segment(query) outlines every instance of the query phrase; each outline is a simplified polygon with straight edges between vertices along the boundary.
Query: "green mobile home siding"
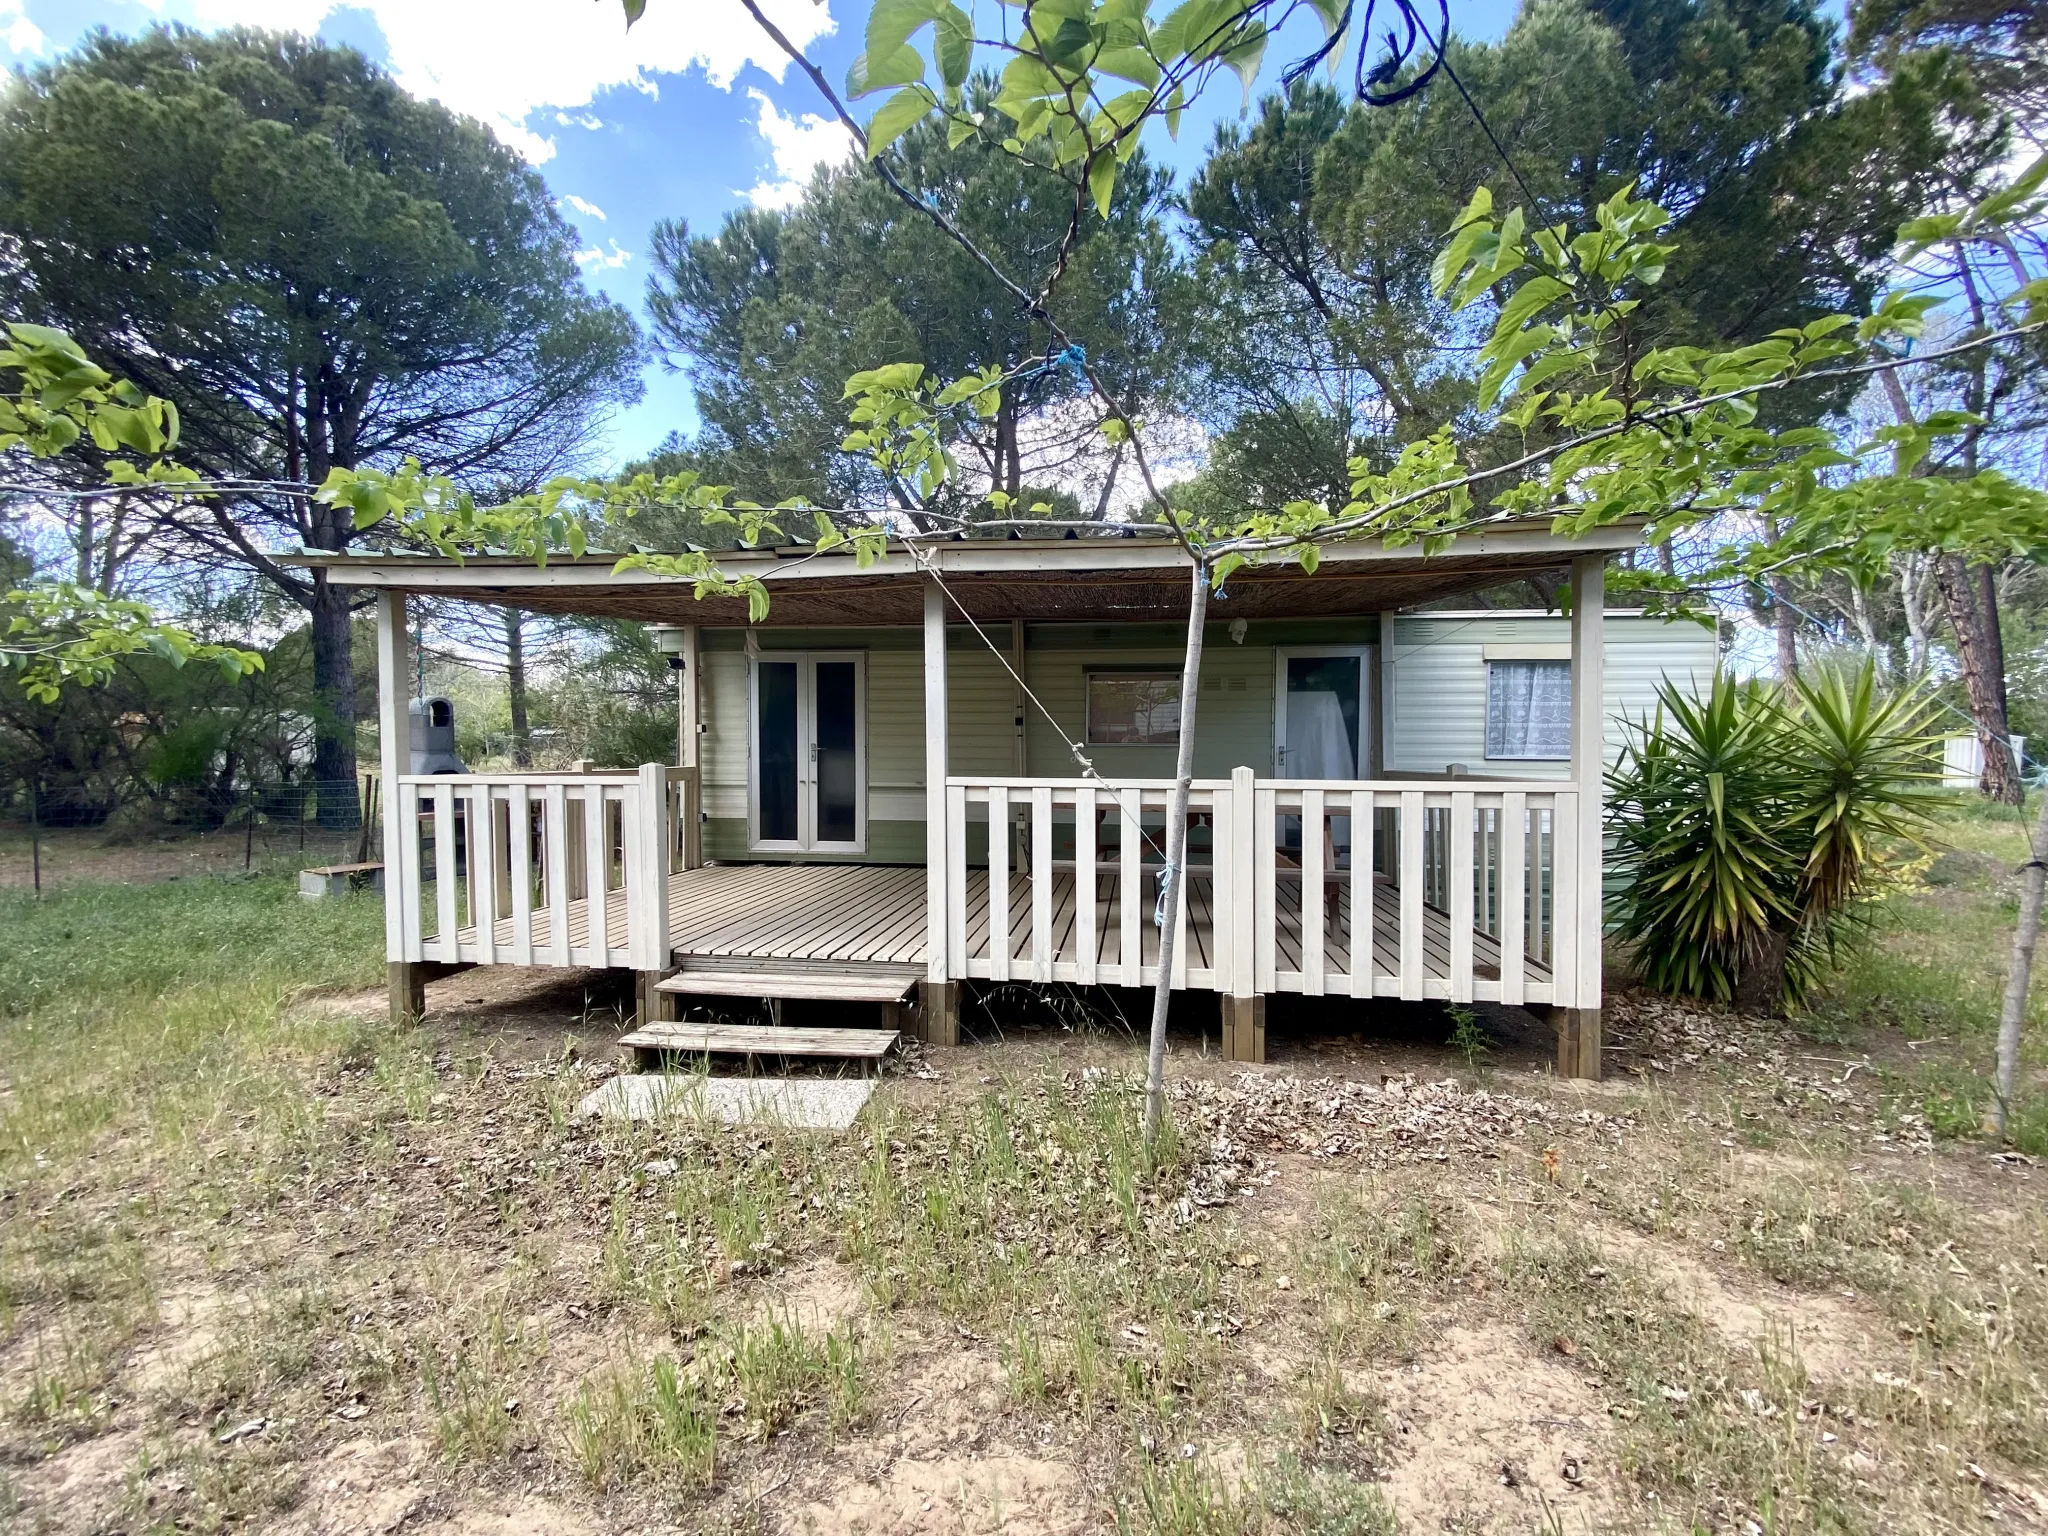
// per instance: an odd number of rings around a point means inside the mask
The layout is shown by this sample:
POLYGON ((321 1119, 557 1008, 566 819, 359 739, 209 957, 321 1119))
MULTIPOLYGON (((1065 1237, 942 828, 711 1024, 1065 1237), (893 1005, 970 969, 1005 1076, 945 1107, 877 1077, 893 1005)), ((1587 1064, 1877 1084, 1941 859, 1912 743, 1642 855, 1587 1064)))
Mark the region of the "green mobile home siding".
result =
MULTIPOLYGON (((758 651, 854 651, 866 657, 868 832, 865 855, 757 853, 748 848, 747 752, 750 727, 745 637, 738 631, 705 631, 700 696, 706 857, 723 860, 796 858, 885 864, 924 862, 922 631, 906 628, 848 630, 754 630, 758 651)), ((1282 646, 1371 644, 1377 636, 1377 620, 1349 619, 1252 623, 1241 644, 1230 639, 1228 618, 1208 626, 1196 734, 1196 774, 1222 778, 1240 764, 1269 775, 1273 766, 1275 650, 1282 646)), ((1024 774, 1068 777, 1080 771, 1059 733, 1085 739, 1086 675, 1091 668, 1133 666, 1179 669, 1183 634, 1171 625, 1027 625, 1023 673, 1031 688, 1059 724, 1057 731, 1028 703, 1023 706, 1024 774)), ((1019 773, 1016 687, 1002 663, 968 625, 949 626, 949 764, 956 774, 995 776, 1019 773)), ((1097 770, 1106 777, 1171 777, 1174 751, 1165 747, 1088 747, 1097 770)), ((986 861, 985 825, 969 825, 969 860, 986 861)), ((1006 647, 1012 635, 1007 624, 987 628, 989 639, 1006 647)))

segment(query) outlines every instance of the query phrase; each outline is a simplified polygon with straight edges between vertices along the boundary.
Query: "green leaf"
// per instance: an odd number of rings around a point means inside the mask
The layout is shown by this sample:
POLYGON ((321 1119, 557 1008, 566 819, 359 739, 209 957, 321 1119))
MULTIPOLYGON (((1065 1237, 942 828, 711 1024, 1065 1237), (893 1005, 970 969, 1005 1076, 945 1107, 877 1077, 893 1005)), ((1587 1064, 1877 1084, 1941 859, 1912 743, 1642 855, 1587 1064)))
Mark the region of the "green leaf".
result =
POLYGON ((922 25, 937 20, 942 10, 950 7, 949 0, 873 0, 865 33, 865 51, 871 59, 886 59, 892 57, 922 25))
POLYGON ((1518 330, 1546 306, 1571 292, 1561 280, 1547 274, 1539 274, 1522 283, 1501 307, 1496 323, 1496 334, 1518 330))
POLYGON ((1095 69, 1099 73, 1131 81, 1145 88, 1148 93, 1158 85, 1162 73, 1148 49, 1132 46, 1119 48, 1106 49, 1096 58, 1095 69))
POLYGON ((1116 178, 1116 160, 1113 154, 1105 151, 1095 155, 1088 166, 1088 185, 1100 218, 1108 219, 1116 178))
POLYGON ((938 105, 931 92, 923 86, 911 85, 891 96, 876 112, 867 126, 867 159, 872 161, 938 105))
POLYGON ((935 19, 934 55, 943 84, 955 88, 964 85, 970 73, 974 43, 972 24, 967 14, 956 5, 948 3, 938 7, 935 19))
POLYGON ((626 24, 629 29, 643 17, 646 6, 646 0, 621 0, 622 8, 625 18, 626 24))
POLYGON ((1981 224, 1999 224, 2048 183, 2048 152, 2036 158, 2030 167, 2008 187, 1983 200, 1973 212, 1974 220, 1981 224))
POLYGON ((858 99, 879 91, 922 82, 925 72, 925 60, 915 47, 905 44, 875 64, 868 53, 858 55, 848 69, 845 85, 850 98, 858 99))

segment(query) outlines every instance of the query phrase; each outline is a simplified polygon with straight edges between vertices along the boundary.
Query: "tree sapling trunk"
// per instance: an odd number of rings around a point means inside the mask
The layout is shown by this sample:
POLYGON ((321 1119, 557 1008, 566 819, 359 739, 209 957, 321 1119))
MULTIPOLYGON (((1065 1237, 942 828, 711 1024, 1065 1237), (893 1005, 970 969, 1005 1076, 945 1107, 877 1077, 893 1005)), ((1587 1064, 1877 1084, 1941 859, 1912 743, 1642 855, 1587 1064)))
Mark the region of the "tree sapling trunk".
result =
POLYGON ((2044 793, 2032 836, 2029 861, 2024 867, 2024 879, 2012 955, 1999 1023, 1992 1129, 2001 1140, 2008 1134, 2012 1105, 2017 1089, 2019 1047, 2029 993, 2033 955, 2040 930, 2045 891, 2048 887, 2048 793, 2044 793))
POLYGON ((1209 566, 1199 559, 1193 564, 1188 629, 1182 678, 1175 778, 1167 809, 1165 858, 1158 911, 1163 915, 1158 946, 1158 971, 1149 1039, 1145 1133, 1148 1143, 1156 1137, 1164 1117, 1163 1069, 1177 932, 1177 911, 1186 876, 1187 811, 1194 760, 1194 744, 1200 671, 1209 583, 1209 566))
POLYGON ((512 756, 515 767, 530 768, 532 760, 527 681, 523 638, 523 614, 514 608, 505 612, 505 647, 512 741, 512 756))

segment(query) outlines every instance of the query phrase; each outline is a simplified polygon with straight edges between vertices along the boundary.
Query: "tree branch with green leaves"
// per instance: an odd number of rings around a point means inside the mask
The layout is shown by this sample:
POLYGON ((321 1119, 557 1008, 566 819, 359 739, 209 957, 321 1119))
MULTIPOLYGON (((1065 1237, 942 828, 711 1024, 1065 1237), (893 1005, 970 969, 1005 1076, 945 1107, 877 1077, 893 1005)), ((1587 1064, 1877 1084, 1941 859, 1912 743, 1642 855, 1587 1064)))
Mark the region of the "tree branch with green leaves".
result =
MULTIPOLYGON (((180 427, 174 406, 101 369, 62 330, 11 322, 0 364, 0 456, 17 453, 48 460, 91 444, 102 457, 103 473, 111 487, 184 493, 197 478, 171 457, 180 427)), ((159 619, 147 604, 117 597, 71 581, 34 581, 0 597, 0 664, 17 672, 26 694, 42 703, 55 703, 66 684, 103 684, 126 658, 152 656, 180 667, 191 661, 211 662, 232 678, 260 669, 264 658, 251 650, 200 641, 182 627, 159 619)))

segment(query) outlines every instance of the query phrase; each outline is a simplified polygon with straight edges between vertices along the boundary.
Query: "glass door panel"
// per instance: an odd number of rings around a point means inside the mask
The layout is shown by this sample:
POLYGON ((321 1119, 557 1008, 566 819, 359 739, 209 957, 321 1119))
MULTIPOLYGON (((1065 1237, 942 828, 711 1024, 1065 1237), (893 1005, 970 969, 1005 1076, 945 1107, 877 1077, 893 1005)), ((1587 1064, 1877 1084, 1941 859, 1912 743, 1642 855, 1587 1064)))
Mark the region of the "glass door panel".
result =
POLYGON ((802 837, 799 819, 800 709, 800 662, 763 660, 756 664, 756 755, 758 806, 757 837, 762 842, 799 843, 802 837))
POLYGON ((859 791, 858 688, 857 663, 849 661, 813 661, 814 765, 814 841, 821 844, 856 844, 859 840, 859 791))

